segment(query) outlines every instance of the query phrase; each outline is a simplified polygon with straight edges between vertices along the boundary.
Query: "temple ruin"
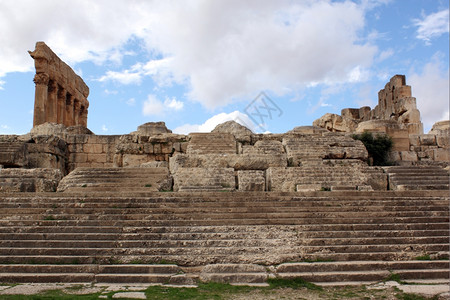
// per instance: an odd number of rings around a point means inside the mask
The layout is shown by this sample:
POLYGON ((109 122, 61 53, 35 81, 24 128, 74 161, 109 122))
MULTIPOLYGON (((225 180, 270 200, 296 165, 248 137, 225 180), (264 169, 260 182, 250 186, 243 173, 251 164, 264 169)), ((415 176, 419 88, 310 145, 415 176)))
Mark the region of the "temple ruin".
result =
POLYGON ((35 86, 35 97, 33 127, 46 123, 51 123, 62 124, 65 126, 80 126, 87 127, 87 119, 89 103, 87 99, 89 93, 89 89, 80 76, 76 75, 74 71, 65 63, 43 42, 37 42, 35 50, 29 53, 34 60, 36 72, 34 79, 35 86))
POLYGON ((424 134, 419 112, 404 75, 395 75, 379 93, 379 103, 375 108, 343 109, 341 115, 327 114, 314 122, 313 126, 301 126, 280 134, 258 134, 233 121, 220 124, 210 133, 173 134, 163 122, 149 122, 138 127, 136 131, 121 135, 96 135, 87 129, 88 86, 43 43, 39 42, 31 53, 36 65, 36 91, 33 129, 25 135, 0 135, 0 283, 31 282, 155 283, 177 285, 194 285, 199 281, 215 281, 239 284, 265 284, 268 278, 302 278, 319 284, 377 282, 395 274, 407 281, 440 280, 448 283, 449 255, 449 211, 450 121, 437 122, 428 134, 424 134), (395 145, 389 154, 392 166, 373 166, 369 164, 369 153, 362 142, 353 138, 353 134, 367 131, 392 137, 395 145))

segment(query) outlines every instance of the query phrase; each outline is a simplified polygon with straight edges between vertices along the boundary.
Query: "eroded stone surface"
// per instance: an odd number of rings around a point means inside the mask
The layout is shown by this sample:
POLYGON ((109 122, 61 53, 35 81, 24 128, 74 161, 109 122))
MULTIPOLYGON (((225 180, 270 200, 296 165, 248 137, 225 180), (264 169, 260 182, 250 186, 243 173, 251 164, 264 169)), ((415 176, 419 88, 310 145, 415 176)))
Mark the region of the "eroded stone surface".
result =
POLYGON ((34 80, 36 84, 33 127, 48 122, 71 126, 80 125, 87 128, 87 119, 89 103, 87 99, 89 93, 89 89, 80 76, 76 75, 74 71, 65 63, 43 42, 37 42, 34 52, 29 52, 35 63, 36 73, 34 80))

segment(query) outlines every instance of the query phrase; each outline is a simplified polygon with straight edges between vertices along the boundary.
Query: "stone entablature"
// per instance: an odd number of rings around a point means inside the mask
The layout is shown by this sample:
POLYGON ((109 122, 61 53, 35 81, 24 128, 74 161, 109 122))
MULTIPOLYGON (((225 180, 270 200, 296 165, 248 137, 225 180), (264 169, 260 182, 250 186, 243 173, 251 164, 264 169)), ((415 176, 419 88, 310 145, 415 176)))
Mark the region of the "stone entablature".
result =
POLYGON ((34 59, 36 72, 34 79, 36 85, 35 92, 35 97, 33 127, 47 122, 61 124, 68 126, 75 126, 80 125, 87 128, 87 119, 89 103, 87 99, 89 93, 89 89, 80 76, 76 75, 74 71, 65 63, 43 42, 37 42, 34 52, 29 51, 30 55, 34 59))

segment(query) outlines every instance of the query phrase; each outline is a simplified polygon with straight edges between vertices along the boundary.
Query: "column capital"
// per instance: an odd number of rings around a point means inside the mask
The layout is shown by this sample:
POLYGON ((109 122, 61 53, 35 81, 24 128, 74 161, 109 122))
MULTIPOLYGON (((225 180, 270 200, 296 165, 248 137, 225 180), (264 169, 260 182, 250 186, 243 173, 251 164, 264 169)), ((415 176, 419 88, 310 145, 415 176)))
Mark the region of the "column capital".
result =
POLYGON ((36 85, 48 85, 50 79, 48 74, 44 73, 35 74, 35 75, 33 80, 36 85))

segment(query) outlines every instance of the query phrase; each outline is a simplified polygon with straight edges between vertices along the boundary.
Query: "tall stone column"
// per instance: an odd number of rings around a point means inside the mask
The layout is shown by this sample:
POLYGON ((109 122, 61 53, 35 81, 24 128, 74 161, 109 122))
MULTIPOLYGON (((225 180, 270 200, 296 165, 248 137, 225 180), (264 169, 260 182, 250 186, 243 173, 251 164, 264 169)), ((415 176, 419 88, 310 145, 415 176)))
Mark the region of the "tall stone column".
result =
POLYGON ((58 86, 57 99, 57 123, 60 124, 65 124, 65 120, 64 122, 65 116, 65 112, 66 94, 66 90, 60 86, 58 86))
POLYGON ((64 121, 65 119, 64 125, 67 126, 73 126, 73 98, 71 94, 67 93, 66 92, 65 110, 65 114, 64 121))
POLYGON ((87 127, 88 108, 88 106, 84 105, 81 108, 81 113, 80 124, 78 124, 84 127, 87 127))
POLYGON ((46 122, 58 123, 57 122, 57 113, 58 109, 57 104, 57 84, 53 80, 49 80, 48 89, 48 97, 46 109, 46 122))
POLYGON ((81 104, 79 100, 78 99, 74 99, 74 118, 73 116, 74 125, 80 125, 80 120, 81 108, 81 104))
POLYGON ((42 124, 46 122, 46 106, 48 98, 48 88, 49 78, 48 74, 44 73, 37 73, 34 78, 34 83, 36 84, 35 91, 34 115, 33 123, 33 127, 42 124))

